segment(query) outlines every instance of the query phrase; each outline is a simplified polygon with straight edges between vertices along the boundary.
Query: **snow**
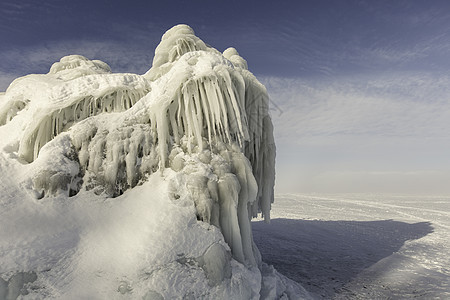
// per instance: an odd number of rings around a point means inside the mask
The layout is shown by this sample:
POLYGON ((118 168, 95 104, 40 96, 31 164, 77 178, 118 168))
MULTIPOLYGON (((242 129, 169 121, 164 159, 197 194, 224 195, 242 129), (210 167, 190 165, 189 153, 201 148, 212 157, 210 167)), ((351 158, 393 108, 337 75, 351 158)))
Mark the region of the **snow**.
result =
MULTIPOLYGON (((155 174, 144 184, 113 200, 88 193, 81 193, 69 199, 65 197, 45 198, 39 201, 19 200, 6 206, 6 211, 2 211, 0 224, 2 257, 1 272, 6 279, 19 270, 35 270, 39 277, 28 290, 30 295, 38 297, 55 298, 85 297, 102 299, 106 298, 119 299, 117 291, 122 281, 129 282, 133 290, 133 297, 141 297, 149 290, 156 291, 168 298, 183 297, 183 292, 192 292, 197 296, 210 290, 205 284, 204 273, 197 263, 190 265, 177 262, 181 254, 188 258, 207 257, 202 259, 213 282, 217 282, 219 277, 206 247, 221 244, 224 249, 228 249, 218 229, 196 220, 194 205, 179 206, 171 201, 167 194, 167 179, 155 174), (163 291, 162 283, 169 285, 181 284, 183 288, 163 291), (186 272, 194 272, 194 275, 184 276, 186 272), (187 279, 192 286, 187 290, 187 279)), ((216 291, 211 291, 211 296, 219 294, 220 298, 235 297, 233 290, 226 290, 226 284, 221 284, 216 291)), ((256 272, 244 268, 240 270, 233 270, 233 276, 245 276, 254 277, 256 272)), ((243 283, 242 289, 247 290, 253 288, 243 283)))
POLYGON ((113 74, 106 63, 76 55, 66 56, 52 66, 48 74, 33 74, 16 79, 0 98, 0 286, 0 296, 13 299, 21 295, 28 299, 57 298, 121 299, 127 298, 164 299, 243 299, 308 298, 308 294, 302 287, 263 263, 253 239, 250 220, 259 214, 268 222, 273 199, 275 148, 266 88, 247 70, 247 64, 232 47, 223 54, 202 42, 188 25, 177 25, 165 33, 156 50, 152 68, 145 75, 127 74, 113 74))
POLYGON ((283 194, 277 196, 273 207, 271 223, 253 222, 254 238, 265 262, 273 265, 279 272, 300 283, 317 299, 446 299, 450 297, 450 260, 448 256, 450 252, 450 196, 349 194, 283 194))
POLYGON ((0 299, 199 299, 309 299, 450 298, 450 243, 450 197, 373 195, 279 195, 271 214, 275 173, 275 146, 266 88, 249 72, 247 63, 233 47, 222 53, 204 43, 188 25, 177 25, 166 32, 156 50, 152 68, 145 74, 114 74, 106 63, 77 55, 66 56, 51 66, 49 74, 33 74, 16 79, 0 97, 0 282, 0 299), (256 216, 260 221, 250 222, 256 216))
POLYGON ((187 25, 177 25, 165 33, 156 51, 152 67, 146 74, 114 74, 106 63, 76 55, 67 56, 52 65, 48 74, 33 74, 16 79, 5 92, 0 94, 0 299, 86 298, 97 299, 311 299, 450 298, 450 197, 353 194, 345 195, 279 195, 273 207, 275 171, 275 147, 267 90, 248 70, 248 64, 233 47, 221 53, 206 44, 187 25))

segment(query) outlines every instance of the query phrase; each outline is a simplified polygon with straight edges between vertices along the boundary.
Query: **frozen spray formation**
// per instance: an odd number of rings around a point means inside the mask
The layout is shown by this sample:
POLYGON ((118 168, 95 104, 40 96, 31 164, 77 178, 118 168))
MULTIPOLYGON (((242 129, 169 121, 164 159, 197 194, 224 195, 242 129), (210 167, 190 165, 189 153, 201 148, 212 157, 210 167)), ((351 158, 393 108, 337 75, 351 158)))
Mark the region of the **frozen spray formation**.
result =
POLYGON ((152 173, 159 172, 163 175, 169 168, 177 173, 170 183, 170 196, 175 204, 190 198, 195 204, 198 219, 216 226, 220 229, 235 259, 250 266, 260 265, 260 257, 252 238, 250 220, 260 212, 268 221, 273 200, 275 149, 268 96, 264 87, 247 69, 247 63, 232 47, 221 53, 202 42, 188 25, 178 25, 166 32, 155 52, 152 68, 145 75, 125 74, 112 74, 108 65, 100 61, 92 61, 78 55, 66 56, 53 65, 48 74, 26 76, 15 80, 5 93, 0 110, 0 124, 6 124, 17 118, 24 118, 22 131, 10 143, 17 151, 19 158, 36 165, 30 179, 38 198, 60 193, 72 196, 84 189, 116 197, 144 181, 152 173))

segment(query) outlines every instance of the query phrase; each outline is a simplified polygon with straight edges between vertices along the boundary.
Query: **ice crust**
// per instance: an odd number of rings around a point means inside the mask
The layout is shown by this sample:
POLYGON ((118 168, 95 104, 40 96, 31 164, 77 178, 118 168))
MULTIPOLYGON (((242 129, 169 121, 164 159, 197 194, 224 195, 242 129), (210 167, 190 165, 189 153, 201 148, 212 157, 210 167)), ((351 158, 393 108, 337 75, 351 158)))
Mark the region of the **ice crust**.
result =
MULTIPOLYGON (((151 176, 169 176, 168 190, 170 199, 176 205, 194 204, 197 220, 213 225, 220 229, 234 259, 250 268, 261 268, 261 257, 253 241, 250 220, 260 213, 268 222, 273 198, 275 151, 272 122, 269 113, 269 101, 266 89, 247 69, 247 63, 234 48, 228 48, 222 53, 208 46, 194 34, 188 25, 177 25, 164 34, 155 52, 152 68, 145 75, 127 74, 113 74, 106 63, 75 55, 64 57, 52 66, 48 74, 26 76, 15 80, 0 99, 0 125, 16 124, 14 128, 21 128, 5 144, 7 149, 20 160, 32 166, 23 185, 31 188, 37 199, 58 195, 73 196, 82 191, 91 191, 98 195, 118 197, 128 190, 144 183, 151 176)), ((230 263, 226 249, 219 245, 212 245, 198 261, 213 287, 229 277, 230 263)))

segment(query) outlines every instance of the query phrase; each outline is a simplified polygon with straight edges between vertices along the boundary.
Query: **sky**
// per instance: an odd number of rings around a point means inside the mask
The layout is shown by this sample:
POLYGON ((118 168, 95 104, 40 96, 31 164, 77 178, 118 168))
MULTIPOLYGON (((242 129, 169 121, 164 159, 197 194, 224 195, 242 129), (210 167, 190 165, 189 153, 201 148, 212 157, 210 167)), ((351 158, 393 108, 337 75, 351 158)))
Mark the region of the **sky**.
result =
POLYGON ((276 193, 340 192, 423 194, 450 194, 450 72, 450 1, 335 1, 331 0, 301 1, 213 1, 209 0, 173 1, 72 1, 58 0, 38 2, 1 0, 0 5, 0 91, 5 91, 12 79, 32 73, 47 73, 52 63, 69 54, 79 54, 108 63, 114 72, 145 73, 151 66, 154 50, 164 32, 176 24, 189 24, 203 41, 221 51, 232 46, 247 60, 249 68, 266 87, 270 96, 277 148, 276 193))

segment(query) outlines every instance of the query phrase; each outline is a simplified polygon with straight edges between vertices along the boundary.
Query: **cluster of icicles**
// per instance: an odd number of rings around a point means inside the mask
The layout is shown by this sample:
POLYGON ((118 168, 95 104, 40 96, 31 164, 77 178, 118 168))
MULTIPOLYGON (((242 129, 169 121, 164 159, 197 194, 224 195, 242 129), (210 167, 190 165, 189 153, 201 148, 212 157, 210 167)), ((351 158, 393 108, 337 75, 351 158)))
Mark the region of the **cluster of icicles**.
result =
POLYGON ((220 228, 236 259, 256 266, 261 259, 251 237, 250 219, 260 212, 268 221, 273 198, 275 151, 272 125, 268 110, 269 99, 265 89, 248 70, 245 60, 232 47, 221 53, 202 42, 188 25, 178 25, 166 32, 156 50, 152 68, 142 76, 130 74, 110 74, 106 64, 79 56, 65 57, 52 68, 46 79, 54 84, 37 95, 16 92, 21 82, 13 83, 5 95, 7 101, 0 112, 0 123, 10 122, 22 110, 33 109, 33 103, 38 102, 33 115, 33 121, 28 124, 20 140, 18 151, 20 157, 30 162, 48 159, 55 146, 70 143, 59 155, 77 164, 78 172, 58 170, 36 172, 33 180, 36 189, 43 189, 41 196, 65 190, 72 196, 82 187, 114 197, 142 182, 149 174, 171 168, 177 173, 172 182, 170 194, 174 203, 188 197, 194 200, 198 218, 220 228), (49 185, 44 177, 57 175, 65 180, 49 185), (67 182, 68 176, 72 178, 76 185, 67 182))

